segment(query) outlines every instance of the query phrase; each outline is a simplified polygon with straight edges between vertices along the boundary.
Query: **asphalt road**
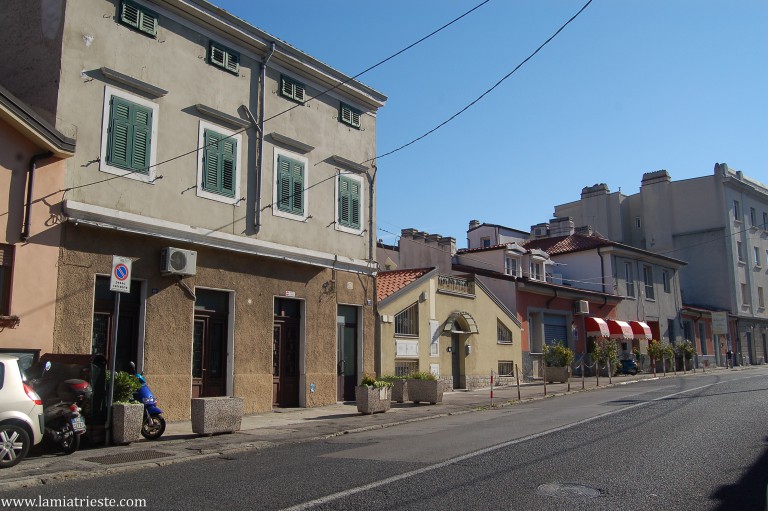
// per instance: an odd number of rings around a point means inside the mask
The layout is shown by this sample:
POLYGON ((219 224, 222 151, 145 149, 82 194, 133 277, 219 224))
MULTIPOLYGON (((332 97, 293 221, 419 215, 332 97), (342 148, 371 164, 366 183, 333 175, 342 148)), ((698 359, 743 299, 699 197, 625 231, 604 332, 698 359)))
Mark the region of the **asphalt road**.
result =
MULTIPOLYGON (((0 508, 9 507, 2 498, 63 499, 87 498, 146 499, 147 509, 260 509, 429 510, 564 509, 765 510, 768 481, 768 367, 748 371, 726 372, 696 377, 650 381, 472 413, 418 422, 316 442, 227 455, 222 457, 0 494, 0 508)), ((76 506, 56 506, 62 508, 83 509, 76 506)))

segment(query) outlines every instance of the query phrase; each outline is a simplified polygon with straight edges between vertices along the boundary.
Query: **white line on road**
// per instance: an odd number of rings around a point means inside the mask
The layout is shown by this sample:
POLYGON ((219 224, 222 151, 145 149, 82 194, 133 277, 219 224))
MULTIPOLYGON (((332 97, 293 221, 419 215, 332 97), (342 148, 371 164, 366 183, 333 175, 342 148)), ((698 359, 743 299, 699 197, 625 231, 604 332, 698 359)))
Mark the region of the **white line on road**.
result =
POLYGON ((623 413, 631 409, 646 405, 650 403, 724 383, 721 381, 677 392, 656 398, 646 402, 638 403, 607 412, 569 424, 561 426, 482 449, 441 462, 361 486, 352 488, 303 503, 285 509, 281 511, 301 511, 359 493, 370 490, 402 480, 461 462, 491 452, 578 426, 618 413, 623 413))

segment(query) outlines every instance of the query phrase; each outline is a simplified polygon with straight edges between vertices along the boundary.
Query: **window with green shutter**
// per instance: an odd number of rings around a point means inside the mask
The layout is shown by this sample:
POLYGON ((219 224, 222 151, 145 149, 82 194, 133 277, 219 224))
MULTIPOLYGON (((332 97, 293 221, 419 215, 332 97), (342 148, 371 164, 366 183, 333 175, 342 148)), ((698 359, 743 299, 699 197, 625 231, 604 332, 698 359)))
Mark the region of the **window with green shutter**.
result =
POLYGON ((124 0, 120 5, 120 10, 119 19, 122 24, 129 26, 145 34, 153 37, 157 35, 158 20, 159 18, 157 14, 149 10, 144 7, 129 1, 124 0))
POLYGON ((304 214, 304 165, 300 162, 281 155, 278 158, 278 191, 277 195, 278 209, 287 212, 300 215, 304 214))
POLYGON ((346 176, 340 176, 339 181, 339 216, 338 221, 341 226, 357 229, 360 229, 360 197, 361 187, 359 181, 346 176))
POLYGON ((283 96, 298 102, 304 103, 306 94, 305 89, 305 85, 297 81, 285 76, 281 76, 280 89, 280 94, 283 96))
POLYGON ((211 41, 209 49, 209 63, 235 74, 239 73, 239 68, 240 54, 217 43, 211 41))
POLYGON ((137 173, 148 175, 150 163, 152 127, 152 109, 132 102, 117 96, 112 96, 110 102, 110 112, 107 151, 107 163, 113 166, 133 171, 137 173))
POLYGON ((214 131, 206 129, 204 133, 203 178, 203 190, 234 198, 237 175, 237 141, 232 137, 228 137, 214 131))
POLYGON ((341 103, 340 106, 339 120, 343 123, 353 127, 360 128, 360 117, 361 113, 357 110, 348 105, 341 103))

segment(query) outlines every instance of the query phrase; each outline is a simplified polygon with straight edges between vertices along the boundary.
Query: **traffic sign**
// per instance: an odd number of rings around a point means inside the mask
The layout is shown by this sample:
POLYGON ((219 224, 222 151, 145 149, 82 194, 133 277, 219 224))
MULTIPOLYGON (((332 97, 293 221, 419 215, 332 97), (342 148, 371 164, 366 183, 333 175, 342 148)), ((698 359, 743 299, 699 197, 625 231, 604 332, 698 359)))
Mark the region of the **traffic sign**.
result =
POLYGON ((130 293, 131 275, 132 260, 129 258, 118 256, 113 256, 112 264, 112 268, 110 280, 110 291, 114 291, 124 293, 130 293))

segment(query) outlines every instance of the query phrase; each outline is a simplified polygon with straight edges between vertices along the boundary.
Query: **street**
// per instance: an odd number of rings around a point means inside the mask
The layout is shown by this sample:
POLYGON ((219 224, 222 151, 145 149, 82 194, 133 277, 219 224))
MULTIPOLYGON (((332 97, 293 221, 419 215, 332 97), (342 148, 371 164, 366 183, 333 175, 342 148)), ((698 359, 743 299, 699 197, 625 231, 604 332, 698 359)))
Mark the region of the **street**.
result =
POLYGON ((761 367, 746 371, 724 371, 693 377, 652 380, 454 416, 432 419, 320 441, 224 455, 216 458, 0 493, 0 498, 144 498, 148 509, 419 509, 672 509, 765 510, 768 476, 768 369, 761 367))

